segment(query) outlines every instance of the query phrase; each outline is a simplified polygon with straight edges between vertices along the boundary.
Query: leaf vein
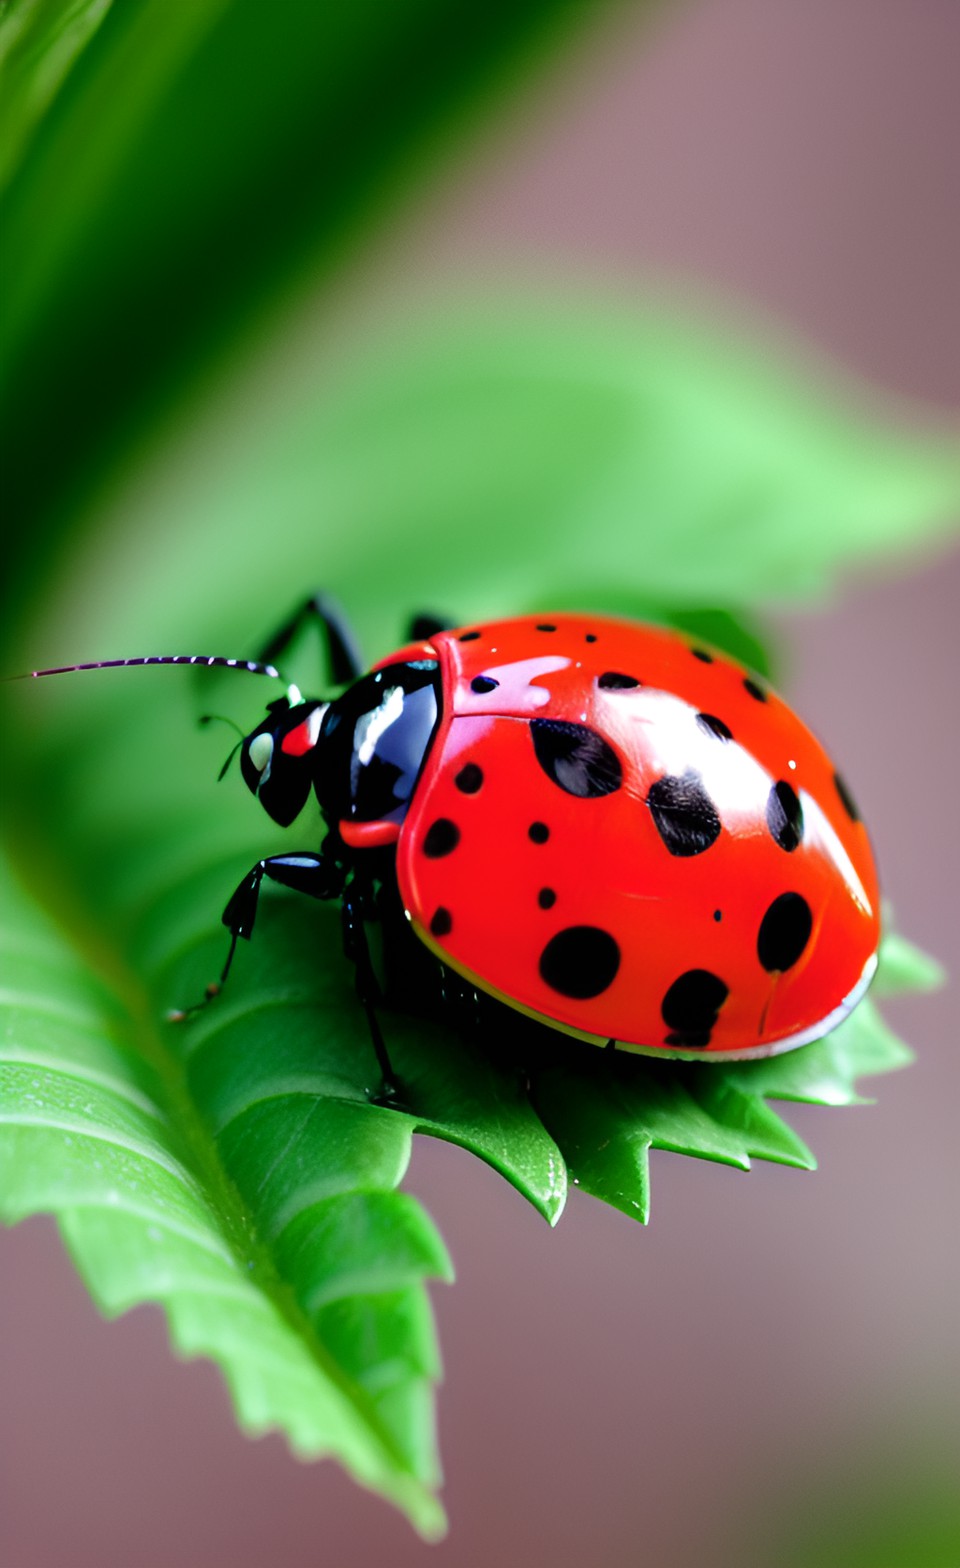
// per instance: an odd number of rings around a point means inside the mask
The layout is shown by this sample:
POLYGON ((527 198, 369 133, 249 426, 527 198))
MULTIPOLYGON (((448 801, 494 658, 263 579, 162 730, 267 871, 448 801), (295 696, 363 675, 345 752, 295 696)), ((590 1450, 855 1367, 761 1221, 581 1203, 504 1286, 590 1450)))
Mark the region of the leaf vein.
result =
POLYGON ((56 1058, 42 1053, 27 1055, 19 1048, 9 1051, 0 1046, 0 1061, 10 1066, 33 1068, 54 1074, 59 1078, 69 1078, 93 1087, 102 1089, 163 1123, 167 1120, 155 1103, 145 1094, 111 1075, 89 1067, 71 1062, 68 1068, 56 1058))
POLYGON ((202 1196, 193 1176, 181 1163, 171 1159, 137 1139, 93 1126, 77 1118, 42 1116, 32 1113, 0 1113, 0 1126, 7 1124, 16 1127, 34 1126, 53 1131, 61 1131, 97 1141, 123 1150, 159 1167, 180 1181, 198 1196, 202 1196))
POLYGON ((44 995, 29 991, 21 992, 9 987, 0 987, 0 1004, 16 1009, 47 1016, 76 1027, 86 1032, 99 1033, 101 1028, 100 1021, 94 1012, 85 1008, 75 1008, 44 995))

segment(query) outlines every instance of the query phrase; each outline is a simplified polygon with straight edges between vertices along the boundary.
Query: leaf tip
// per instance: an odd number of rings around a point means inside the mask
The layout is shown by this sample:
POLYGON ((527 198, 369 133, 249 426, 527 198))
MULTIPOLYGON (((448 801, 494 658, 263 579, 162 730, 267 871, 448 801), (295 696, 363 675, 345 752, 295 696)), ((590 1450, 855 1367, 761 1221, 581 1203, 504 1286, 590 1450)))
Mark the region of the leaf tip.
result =
POLYGON ((448 1534, 448 1521, 446 1513, 438 1498, 432 1493, 422 1492, 406 1511, 411 1522, 417 1532, 427 1544, 437 1544, 448 1534))

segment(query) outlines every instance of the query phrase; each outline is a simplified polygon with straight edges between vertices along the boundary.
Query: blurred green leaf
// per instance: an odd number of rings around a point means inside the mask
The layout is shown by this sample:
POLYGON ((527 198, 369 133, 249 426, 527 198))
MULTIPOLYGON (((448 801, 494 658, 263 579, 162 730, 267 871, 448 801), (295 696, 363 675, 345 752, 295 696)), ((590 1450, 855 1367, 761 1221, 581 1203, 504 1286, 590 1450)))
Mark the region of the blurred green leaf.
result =
POLYGON ((112 0, 7 0, 0 11, 0 191, 5 186, 22 157, 37 124, 75 62, 96 31, 110 7, 112 0))
MULTIPOLYGON (((368 638, 399 635, 403 614, 425 608, 469 620, 525 608, 584 608, 671 619, 723 640, 746 605, 808 597, 833 585, 845 569, 938 539, 960 518, 960 444, 899 429, 802 373, 790 359, 689 316, 601 306, 583 298, 494 302, 483 312, 462 302, 376 333, 316 374, 258 383, 255 397, 238 397, 222 421, 189 433, 138 479, 120 488, 66 564, 63 593, 51 601, 48 639, 70 613, 78 634, 121 652, 143 641, 143 595, 117 600, 112 584, 150 582, 149 606, 165 610, 153 635, 196 635, 202 625, 226 648, 304 587, 321 585, 339 594, 368 638), (77 620, 77 602, 85 606, 89 632, 77 620)), ((756 632, 749 628, 730 649, 755 664, 762 655, 756 632)))
POLYGON ((803 597, 825 589, 843 568, 939 536, 960 521, 960 442, 910 433, 857 410, 857 400, 805 374, 789 357, 693 315, 601 305, 594 297, 500 297, 481 308, 462 299, 375 338, 318 398, 284 406, 282 422, 260 427, 206 502, 207 526, 218 530, 220 508, 238 524, 269 507, 294 530, 305 529, 304 509, 321 536, 329 578, 347 599, 364 597, 385 617, 407 583, 434 602, 462 581, 469 596, 460 616, 501 610, 505 581, 513 601, 642 612, 651 600, 677 607, 738 606, 803 597), (370 552, 386 550, 395 569, 368 582, 370 552))
POLYGON ((883 946, 883 962, 876 979, 874 988, 877 995, 882 996, 907 991, 925 991, 935 989, 945 983, 945 971, 939 962, 894 931, 888 931, 883 946))
POLYGON ((658 620, 718 648, 748 668, 769 678, 776 677, 776 662, 770 650, 771 634, 765 631, 765 642, 752 619, 743 610, 734 615, 730 611, 715 608, 709 609, 664 610, 653 605, 646 616, 639 609, 635 612, 639 618, 658 620))
POLYGON ((4 199, 5 282, 0 354, 4 377, 8 515, 13 543, 27 560, 39 529, 65 525, 72 496, 154 422, 175 388, 182 390, 226 348, 234 352, 259 315, 281 306, 288 291, 327 272, 345 245, 428 149, 438 158, 436 134, 503 76, 587 15, 567 0, 496 0, 452 14, 444 0, 353 0, 349 7, 294 0, 270 8, 255 0, 200 0, 171 5, 159 0, 124 0, 103 16, 35 132, 4 199), (58 461, 45 461, 53 441, 58 461))
POLYGON ((960 1499, 956 1471, 957 1434, 955 1405, 940 1413, 941 1390, 927 1391, 927 1405, 912 1387, 915 1404, 852 1409, 843 1424, 834 1428, 819 1460, 812 1467, 809 1454, 796 1454, 786 1485, 781 1477, 763 1487, 761 1508, 751 1517, 743 1540, 736 1543, 736 1561, 749 1568, 857 1568, 955 1568, 960 1559, 960 1499))

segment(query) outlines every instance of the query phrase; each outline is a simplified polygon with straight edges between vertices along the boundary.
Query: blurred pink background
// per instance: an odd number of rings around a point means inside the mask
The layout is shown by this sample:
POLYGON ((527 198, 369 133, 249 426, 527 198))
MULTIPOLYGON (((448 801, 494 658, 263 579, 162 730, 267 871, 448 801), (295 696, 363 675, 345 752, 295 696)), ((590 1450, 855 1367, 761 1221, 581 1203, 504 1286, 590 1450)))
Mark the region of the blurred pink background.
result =
MULTIPOLYGON (((875 1083, 878 1107, 787 1113, 821 1160, 815 1176, 758 1164, 750 1176, 660 1153, 653 1156, 654 1216, 647 1232, 575 1193, 554 1234, 491 1172, 455 1149, 419 1139, 409 1184, 438 1221, 459 1270, 456 1287, 434 1292, 447 1371, 439 1409, 451 1535, 428 1548, 384 1505, 356 1489, 333 1465, 299 1466, 276 1437, 253 1444, 237 1435, 218 1375, 207 1364, 172 1361, 160 1313, 142 1309, 111 1325, 99 1321, 47 1221, 33 1221, 0 1238, 0 1553, 7 1568, 232 1568, 409 1565, 654 1565, 658 1568, 780 1568, 783 1534, 817 1504, 819 1484, 832 1473, 855 1493, 858 1454, 895 1474, 926 1453, 960 1452, 960 1254, 957 1247, 957 1031, 950 994, 891 1004, 887 1016, 918 1051, 913 1069, 875 1083)), ((950 0, 693 0, 645 22, 636 6, 558 66, 388 239, 372 269, 378 288, 433 269, 607 276, 639 298, 651 272, 718 287, 772 312, 878 385, 955 412, 960 405, 960 7, 950 0)), ((959 972, 956 690, 960 558, 955 554, 897 582, 848 581, 842 610, 777 619, 787 654, 787 694, 835 752, 868 818, 900 929, 959 972)))

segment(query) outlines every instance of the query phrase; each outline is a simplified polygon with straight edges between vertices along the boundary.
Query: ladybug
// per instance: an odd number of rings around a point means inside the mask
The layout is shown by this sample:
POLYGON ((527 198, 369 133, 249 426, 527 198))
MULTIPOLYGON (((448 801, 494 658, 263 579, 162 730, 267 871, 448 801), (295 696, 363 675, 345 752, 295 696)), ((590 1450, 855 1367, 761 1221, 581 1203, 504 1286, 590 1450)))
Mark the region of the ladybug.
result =
MULTIPOLYGON (((823 1036, 849 1015, 874 976, 879 938, 879 888, 868 836, 850 792, 819 743, 778 695, 720 651, 661 627, 582 613, 519 617, 451 629, 421 619, 410 642, 363 673, 348 632, 328 600, 316 597, 299 610, 263 654, 275 658, 309 615, 321 620, 340 694, 328 701, 289 692, 239 745, 242 777, 273 820, 288 827, 314 791, 328 831, 320 849, 265 858, 252 868, 223 911, 232 946, 220 981, 226 978, 238 938, 251 936, 262 879, 343 904, 345 939, 389 1098, 397 1090, 375 1014, 378 992, 365 936, 375 886, 391 890, 420 946, 468 987, 552 1028, 594 1044, 666 1058, 739 1060, 786 1051, 823 1036)), ((253 671, 277 675, 271 665, 249 663, 253 671)))

